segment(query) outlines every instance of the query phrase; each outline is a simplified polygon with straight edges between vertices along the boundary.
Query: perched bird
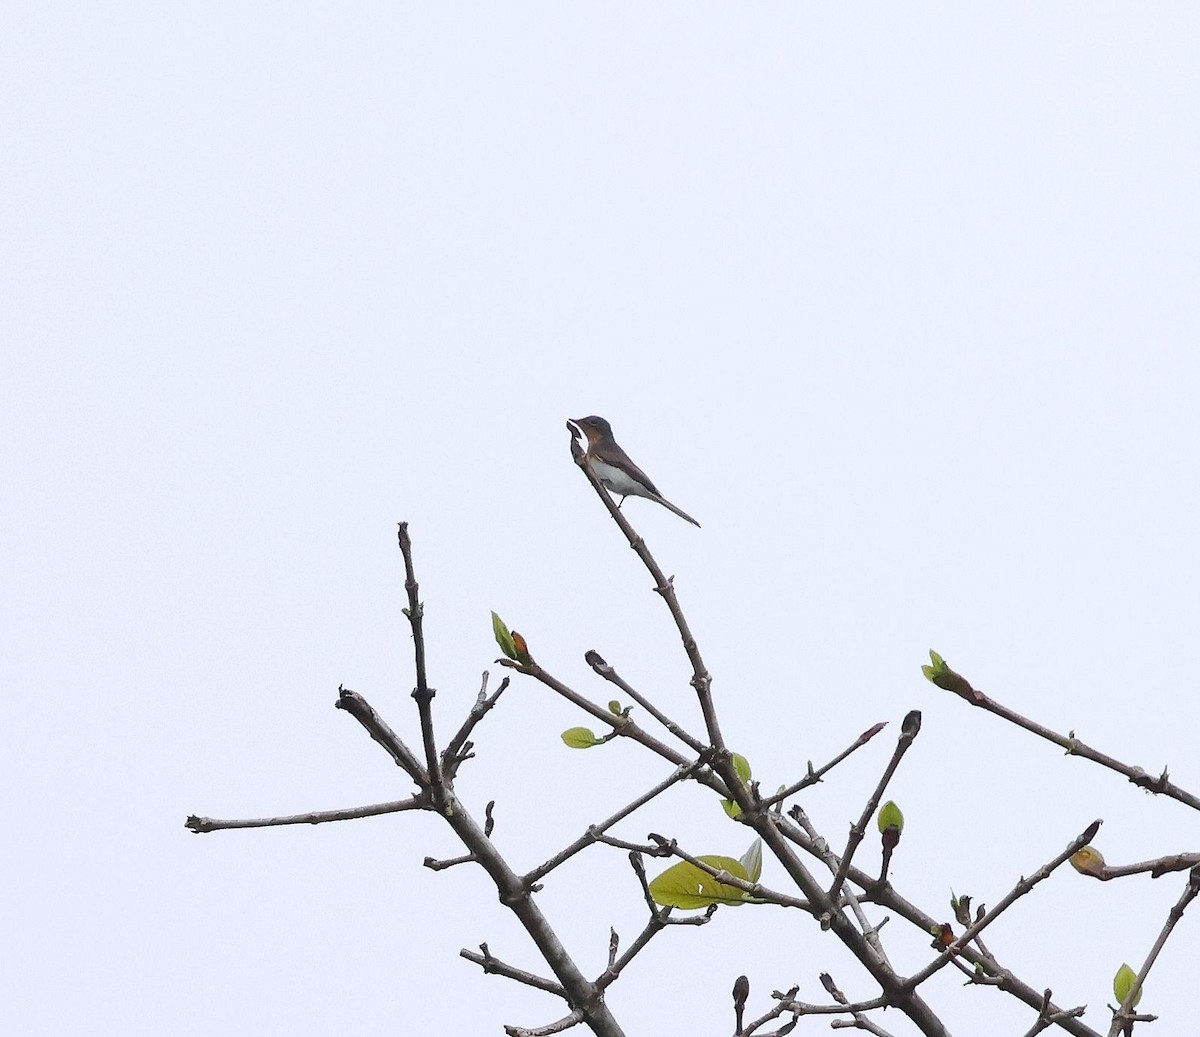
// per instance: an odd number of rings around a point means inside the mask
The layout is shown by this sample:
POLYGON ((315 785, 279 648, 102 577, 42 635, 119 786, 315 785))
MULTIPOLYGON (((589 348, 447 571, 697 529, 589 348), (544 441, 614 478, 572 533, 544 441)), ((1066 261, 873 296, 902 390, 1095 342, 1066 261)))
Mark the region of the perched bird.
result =
POLYGON ((601 417, 591 416, 571 421, 587 436, 588 444, 585 460, 592 472, 605 487, 621 497, 618 508, 629 495, 644 497, 660 504, 695 526, 701 526, 696 520, 663 497, 650 479, 638 468, 614 439, 609 421, 601 417))

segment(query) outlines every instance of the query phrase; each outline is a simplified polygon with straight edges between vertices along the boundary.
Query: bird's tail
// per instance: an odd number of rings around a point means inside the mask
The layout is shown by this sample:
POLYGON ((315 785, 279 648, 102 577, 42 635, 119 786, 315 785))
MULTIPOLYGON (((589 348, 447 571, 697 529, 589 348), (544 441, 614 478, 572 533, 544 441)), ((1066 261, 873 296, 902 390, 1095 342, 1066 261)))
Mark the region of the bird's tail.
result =
POLYGON ((660 496, 656 498, 656 501, 680 517, 697 527, 700 528, 700 523, 681 509, 676 506, 664 498, 660 496))

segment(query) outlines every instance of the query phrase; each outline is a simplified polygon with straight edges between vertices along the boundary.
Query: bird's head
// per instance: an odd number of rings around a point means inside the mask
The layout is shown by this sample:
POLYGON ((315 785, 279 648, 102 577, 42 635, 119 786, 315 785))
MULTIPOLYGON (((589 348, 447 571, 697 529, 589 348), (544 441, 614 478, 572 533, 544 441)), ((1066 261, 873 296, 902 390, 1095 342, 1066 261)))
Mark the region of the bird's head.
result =
POLYGON ((595 415, 577 419, 571 419, 574 424, 585 434, 589 442, 592 443, 602 438, 611 437, 612 433, 611 427, 608 421, 601 417, 595 415))

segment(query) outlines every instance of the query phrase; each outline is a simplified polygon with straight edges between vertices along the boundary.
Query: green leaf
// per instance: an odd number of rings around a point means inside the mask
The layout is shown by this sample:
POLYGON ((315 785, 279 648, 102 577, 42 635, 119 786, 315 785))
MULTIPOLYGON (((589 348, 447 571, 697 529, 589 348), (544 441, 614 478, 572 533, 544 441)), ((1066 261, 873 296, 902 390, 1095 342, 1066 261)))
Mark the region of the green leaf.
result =
POLYGON ((921 669, 923 674, 927 679, 936 684, 938 678, 942 676, 949 671, 944 659, 936 652, 930 649, 929 654, 932 665, 922 665, 921 669))
POLYGON ((736 819, 743 810, 735 801, 731 800, 723 799, 721 803, 724 810, 731 819, 736 819))
MULTIPOLYGON (((1113 983, 1114 994, 1120 1004, 1124 1006, 1138 974, 1127 964, 1123 963, 1115 975, 1113 983)), ((1141 999, 1142 989, 1140 988, 1128 1007, 1136 1008, 1141 999)))
MULTIPOLYGON (((661 906, 690 910, 704 909, 714 904, 740 905, 754 900, 740 889, 719 882, 705 871, 687 861, 683 861, 669 868, 649 883, 652 899, 661 906)), ((737 859, 721 856, 705 856, 697 858, 713 868, 725 871, 737 878, 749 881, 745 867, 737 859)))
POLYGON ((601 740, 589 729, 585 727, 575 727, 562 732, 561 737, 564 743, 571 748, 584 749, 603 744, 601 740))
POLYGON ((731 761, 734 769, 740 779, 745 783, 749 782, 752 774, 750 765, 744 757, 734 752, 731 756, 731 761))
POLYGON ((894 827, 901 831, 903 830, 904 822, 902 813, 896 804, 892 801, 887 801, 880 809, 877 820, 878 828, 881 833, 885 832, 887 828, 894 827))
POLYGON ((924 676, 938 687, 965 697, 970 697, 976 694, 969 682, 959 674, 950 668, 944 659, 936 652, 931 649, 929 653, 932 665, 923 665, 921 669, 924 676))
POLYGON ((608 704, 609 713, 620 716, 622 712, 622 707, 618 700, 610 700, 608 704))
POLYGON ((505 656, 510 659, 517 660, 518 656, 516 646, 508 627, 495 611, 491 612, 494 635, 498 645, 505 656))
POLYGON ((761 877, 762 865, 762 842, 760 838, 756 838, 746 852, 739 860, 747 874, 749 881, 757 883, 761 877))

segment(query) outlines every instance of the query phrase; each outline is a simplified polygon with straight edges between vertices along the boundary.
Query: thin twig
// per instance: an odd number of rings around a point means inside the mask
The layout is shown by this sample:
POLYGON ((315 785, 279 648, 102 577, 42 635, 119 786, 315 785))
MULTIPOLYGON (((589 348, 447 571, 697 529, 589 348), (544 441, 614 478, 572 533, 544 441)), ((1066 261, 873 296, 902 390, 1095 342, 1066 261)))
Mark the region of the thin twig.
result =
POLYGON ((1102 822, 1098 819, 1072 841, 1067 848, 1027 878, 1022 878, 991 912, 981 918, 944 949, 930 964, 906 980, 904 986, 913 991, 923 982, 950 962, 953 957, 962 952, 973 939, 1021 897, 1027 894, 1082 847, 1094 838, 1102 822))
MULTIPOLYGON (((533 677, 590 715, 608 725, 620 735, 632 739, 676 766, 689 765, 693 762, 679 752, 648 733, 630 718, 616 715, 603 706, 589 700, 552 675, 535 661, 528 664, 511 664, 510 668, 516 669, 533 677)), ((723 781, 717 775, 709 774, 706 780, 698 773, 702 780, 725 798, 732 798, 723 781)), ((501 663, 512 663, 509 659, 501 663)))
POLYGON ((1115 1037, 1124 1026, 1131 1029, 1134 1016, 1133 1005, 1139 994, 1146 978, 1155 963, 1167 940, 1189 905, 1200 892, 1200 864, 1191 869, 1186 886, 1178 901, 1170 909, 1165 923, 1123 1002, 1114 1014, 1113 1022, 1109 1032, 1109 1037, 1115 1037))
POLYGON ((399 812, 414 809, 429 809, 432 803, 425 794, 417 794, 407 799, 356 807, 267 818, 226 820, 189 816, 184 826, 196 833, 245 828, 272 827, 302 824, 317 824, 399 812))
POLYGON ((370 735, 422 789, 428 790, 430 786, 428 773, 404 743, 361 695, 340 685, 338 700, 335 704, 336 708, 344 710, 354 716, 370 735))
POLYGON ((585 655, 585 660, 598 675, 617 686, 670 732, 698 753, 706 752, 707 746, 669 718, 623 679, 615 671, 595 650, 589 650, 585 655))
MULTIPOLYGON (((777 990, 773 991, 771 995, 777 1002, 774 1008, 753 1021, 745 1028, 744 1033, 750 1035, 755 1033, 764 1026, 788 1011, 785 1003, 798 993, 799 987, 794 986, 785 993, 781 993, 777 990)), ((793 1014, 788 1030, 779 1032, 788 1032, 795 1027, 798 1017, 793 1014)))
MULTIPOLYGON (((840 896, 851 909, 865 938, 869 941, 881 961, 890 966, 890 961, 883 947, 879 934, 879 926, 871 924, 862 907, 859 898, 844 882, 840 896)), ((789 815, 805 829, 813 843, 811 852, 824 862, 830 873, 836 875, 840 864, 839 858, 829 847, 825 840, 817 835, 815 828, 802 808, 797 803, 789 811, 789 815)))
MULTIPOLYGON (((847 880, 867 891, 862 895, 862 899, 887 909, 925 933, 930 933, 939 921, 904 897, 889 883, 879 884, 877 879, 852 866, 847 873, 847 880)), ((962 951, 962 957, 988 974, 1001 978, 999 988, 1035 1010, 1041 1005, 1044 994, 1006 969, 1000 970, 996 963, 969 947, 962 951)), ((823 839, 812 837, 785 818, 780 818, 778 828, 783 837, 807 852, 821 858, 823 853, 828 852, 823 839)), ((1064 1018, 1056 1024, 1074 1037, 1102 1037, 1098 1032, 1075 1018, 1064 1018)), ((1051 1012, 1060 1013, 1064 1010, 1055 1005, 1050 1005, 1051 1012)))
POLYGON ((556 855, 524 875, 522 881, 531 886, 575 854, 598 841, 598 836, 680 781, 688 777, 701 766, 700 760, 689 764, 681 764, 665 779, 599 824, 589 826, 586 832, 556 855))
POLYGON ((823 776, 864 745, 887 726, 887 722, 880 722, 858 736, 854 743, 829 762, 820 768, 813 770, 810 763, 808 774, 803 778, 770 797, 763 800, 762 807, 767 809, 800 791, 820 781, 823 776))
MULTIPOLYGON (((840 1014, 850 1012, 854 1021, 835 1020, 830 1023, 831 1029, 848 1028, 861 1029, 881 1037, 892 1037, 889 1032, 876 1025, 865 1015, 866 1011, 885 1006, 872 1003, 851 1004, 848 999, 834 981, 829 973, 821 973, 820 978, 822 985, 838 1004, 833 1009, 833 1013, 840 1014)), ((815 1012, 797 1012, 797 1015, 808 1014, 831 1014, 813 1005, 815 1012)))
POLYGON ((437 859, 430 856, 426 856, 423 861, 423 866, 433 871, 442 871, 462 864, 478 862, 478 857, 473 853, 458 856, 458 857, 443 859, 437 859))
POLYGON ((1055 1025, 1061 1026, 1068 1021, 1076 1020, 1084 1014, 1087 1006, 1077 1006, 1071 1009, 1063 1010, 1054 1010, 1051 1000, 1052 993, 1050 989, 1046 989, 1043 996, 1043 1000, 1037 1019, 1023 1037, 1034 1037, 1055 1025))
POLYGON ((542 977, 510 965, 493 956, 484 942, 480 947, 482 954, 466 948, 460 949, 460 956, 481 966, 485 974, 497 974, 528 986, 536 988, 566 999, 567 995, 565 989, 555 981, 542 977))
POLYGON ((1152 878, 1158 878, 1167 874, 1190 869, 1200 862, 1200 853, 1180 853, 1126 865, 1114 866, 1106 864, 1098 867, 1093 866, 1080 873, 1104 881, 1137 874, 1149 873, 1152 878))
POLYGON ((469 758, 471 745, 468 739, 474 728, 479 722, 495 705, 501 695, 509 685, 511 679, 505 675, 496 691, 490 697, 486 693, 489 674, 485 671, 482 678, 481 687, 476 700, 459 730, 450 740, 441 756, 445 780, 452 780, 462 762, 469 758))
POLYGON ((865 834, 866 828, 886 788, 903 757, 919 732, 921 723, 921 713, 915 709, 907 714, 902 724, 901 733, 891 759, 866 805, 857 823, 852 827, 845 852, 841 856, 840 864, 829 893, 835 904, 855 852, 865 834))
POLYGON ((433 727, 432 702, 437 692, 428 686, 423 631, 423 605, 419 599, 419 589, 415 574, 407 522, 400 522, 398 532, 398 539, 404 562, 406 576, 405 583, 408 605, 403 611, 409 621, 413 636, 416 679, 417 683, 412 695, 417 704, 430 789, 435 805, 440 812, 446 809, 443 780, 433 727))
POLYGON ((947 668, 937 679, 929 678, 938 686, 954 693, 970 704, 985 710, 1065 749, 1067 754, 1084 758, 1123 775, 1132 783, 1152 793, 1168 796, 1196 810, 1200 810, 1200 798, 1168 781, 1166 768, 1158 777, 1152 777, 1141 767, 1124 763, 1086 744, 1072 734, 1065 736, 1019 714, 971 686, 965 678, 947 668))
POLYGON ((575 1010, 564 1017, 551 1023, 531 1029, 527 1028, 505 1025, 504 1030, 507 1037, 551 1037, 575 1026, 584 1021, 584 1016, 581 1011, 575 1010))

